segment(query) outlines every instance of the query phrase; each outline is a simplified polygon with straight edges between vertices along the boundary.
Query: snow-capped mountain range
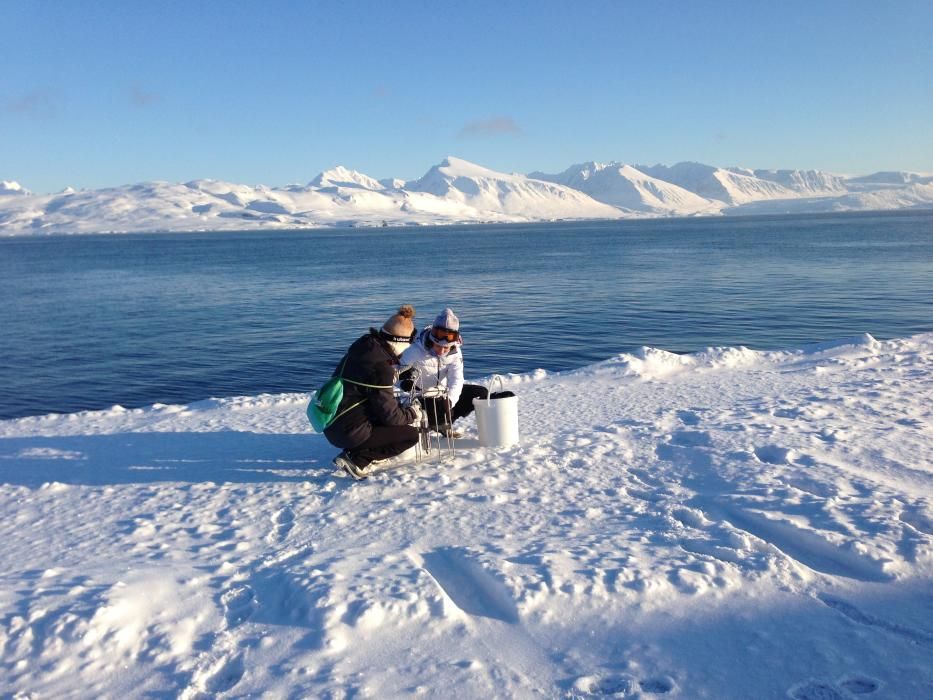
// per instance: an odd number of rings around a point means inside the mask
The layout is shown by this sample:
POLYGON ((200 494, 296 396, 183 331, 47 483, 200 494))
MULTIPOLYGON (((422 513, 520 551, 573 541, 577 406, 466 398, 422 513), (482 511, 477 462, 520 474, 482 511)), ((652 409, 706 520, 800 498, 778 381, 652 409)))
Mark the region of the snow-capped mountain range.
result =
POLYGON ((307 184, 276 187, 243 185, 213 180, 196 180, 185 183, 151 182, 94 190, 67 190, 51 195, 34 194, 15 181, 0 181, 0 235, 112 232, 186 231, 347 226, 412 225, 491 222, 512 222, 676 216, 822 212, 916 208, 933 208, 933 175, 908 172, 881 172, 861 177, 845 177, 817 170, 749 170, 684 162, 671 166, 586 162, 554 174, 535 172, 528 175, 500 172, 450 156, 416 180, 378 179, 341 166, 322 172, 307 184))

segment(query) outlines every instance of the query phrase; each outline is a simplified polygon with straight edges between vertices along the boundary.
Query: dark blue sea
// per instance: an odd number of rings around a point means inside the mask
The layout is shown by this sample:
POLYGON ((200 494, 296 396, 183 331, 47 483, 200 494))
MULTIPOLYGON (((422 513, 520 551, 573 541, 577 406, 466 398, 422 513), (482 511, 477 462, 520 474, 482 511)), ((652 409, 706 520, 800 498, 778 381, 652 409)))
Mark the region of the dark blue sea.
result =
POLYGON ((0 418, 111 407, 187 402, 209 397, 309 390, 328 376, 347 346, 371 326, 379 326, 402 302, 416 305, 419 325, 428 324, 444 306, 451 306, 461 318, 468 378, 497 373, 576 368, 645 345, 683 353, 726 344, 778 350, 868 332, 880 339, 933 330, 933 212, 883 213, 538 224, 225 233, 0 238, 0 418))

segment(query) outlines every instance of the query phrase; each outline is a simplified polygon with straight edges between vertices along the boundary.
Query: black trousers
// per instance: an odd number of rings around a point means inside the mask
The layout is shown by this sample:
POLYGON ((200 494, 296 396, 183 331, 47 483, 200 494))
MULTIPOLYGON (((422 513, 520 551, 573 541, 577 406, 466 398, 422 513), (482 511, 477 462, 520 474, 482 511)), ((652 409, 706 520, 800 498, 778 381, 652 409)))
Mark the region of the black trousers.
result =
POLYGON ((365 467, 375 460, 391 458, 403 452, 416 444, 419 438, 418 428, 407 426, 373 426, 371 435, 366 441, 351 449, 345 450, 348 456, 358 467, 365 467))
POLYGON ((474 410, 473 399, 478 398, 486 399, 489 391, 484 387, 479 385, 465 384, 457 403, 451 408, 449 400, 444 397, 427 397, 421 399, 428 418, 429 427, 434 428, 440 425, 451 425, 457 420, 471 414, 474 410))

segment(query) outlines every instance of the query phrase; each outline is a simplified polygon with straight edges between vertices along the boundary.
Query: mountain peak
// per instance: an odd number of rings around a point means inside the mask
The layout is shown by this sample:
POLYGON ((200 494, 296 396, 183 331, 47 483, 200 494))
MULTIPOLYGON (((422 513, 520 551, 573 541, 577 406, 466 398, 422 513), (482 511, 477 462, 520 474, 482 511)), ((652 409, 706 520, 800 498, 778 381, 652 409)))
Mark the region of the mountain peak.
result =
POLYGON ((435 167, 446 175, 456 177, 460 176, 471 177, 502 177, 504 174, 455 156, 446 156, 442 162, 435 167))
POLYGON ((360 188, 372 190, 380 190, 384 188, 382 184, 374 178, 354 170, 340 165, 322 172, 309 183, 310 187, 322 188, 327 187, 339 187, 360 188))
POLYGON ((430 194, 461 206, 468 207, 479 212, 488 220, 502 216, 528 218, 617 218, 623 214, 616 208, 597 201, 585 194, 561 185, 538 180, 521 174, 499 172, 453 156, 449 156, 432 168, 420 179, 406 183, 404 191, 430 194))
POLYGON ((700 213, 716 213, 721 207, 721 203, 716 203, 676 185, 651 176, 631 165, 614 161, 605 164, 592 162, 577 164, 557 175, 534 173, 530 176, 560 184, 584 192, 594 199, 626 210, 657 214, 673 214, 690 215, 700 213))
POLYGON ((15 181, 8 181, 4 180, 0 182, 0 195, 26 195, 31 194, 31 192, 15 181))

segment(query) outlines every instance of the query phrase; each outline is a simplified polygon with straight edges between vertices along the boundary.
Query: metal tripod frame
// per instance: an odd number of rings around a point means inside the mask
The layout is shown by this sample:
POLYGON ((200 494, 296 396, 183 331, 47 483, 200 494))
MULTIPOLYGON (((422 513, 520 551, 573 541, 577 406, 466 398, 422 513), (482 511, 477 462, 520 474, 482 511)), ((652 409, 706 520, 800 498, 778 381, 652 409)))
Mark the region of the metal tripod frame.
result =
POLYGON ((417 401, 420 408, 421 421, 418 427, 419 435, 416 452, 416 461, 420 462, 429 458, 434 452, 438 463, 454 458, 454 440, 452 436, 452 420, 449 396, 446 387, 442 389, 436 387, 425 391, 417 387, 419 375, 418 369, 413 369, 411 379, 412 385, 407 395, 408 404, 412 405, 417 401), (448 408, 447 435, 443 435, 439 430, 431 430, 429 426, 428 410, 422 403, 423 398, 445 398, 448 408))

